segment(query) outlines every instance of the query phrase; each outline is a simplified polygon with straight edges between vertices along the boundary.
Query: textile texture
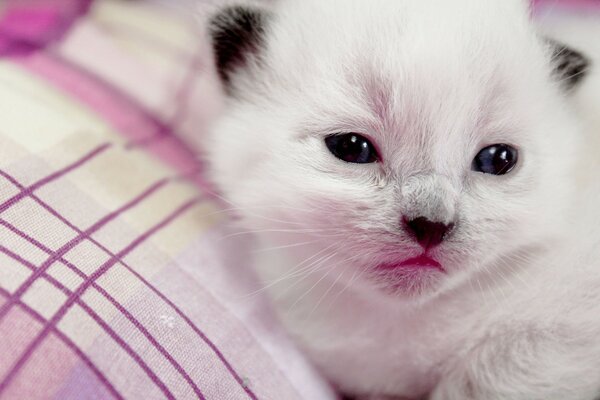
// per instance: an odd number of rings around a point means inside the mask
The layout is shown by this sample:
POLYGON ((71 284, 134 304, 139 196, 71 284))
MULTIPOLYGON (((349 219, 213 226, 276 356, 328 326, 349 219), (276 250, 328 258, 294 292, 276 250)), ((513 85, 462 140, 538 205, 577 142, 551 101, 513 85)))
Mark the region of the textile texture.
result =
POLYGON ((157 3, 113 1, 21 0, 0 3, 0 248, 0 399, 333 399, 328 388, 307 365, 271 316, 269 306, 259 295, 247 296, 258 288, 248 265, 248 245, 227 231, 224 214, 202 177, 203 166, 178 137, 194 134, 218 99, 204 71, 208 56, 195 20, 186 16, 194 13, 157 3), (191 104, 198 98, 206 99, 192 110, 191 104))

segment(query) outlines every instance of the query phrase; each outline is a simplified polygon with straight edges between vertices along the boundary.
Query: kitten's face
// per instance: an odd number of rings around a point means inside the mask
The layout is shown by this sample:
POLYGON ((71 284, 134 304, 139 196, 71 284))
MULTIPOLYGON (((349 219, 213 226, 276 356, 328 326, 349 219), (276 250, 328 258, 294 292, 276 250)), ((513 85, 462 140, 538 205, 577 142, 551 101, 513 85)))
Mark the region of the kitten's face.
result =
POLYGON ((530 30, 524 6, 517 1, 487 2, 463 0, 457 2, 425 1, 305 1, 281 5, 267 30, 261 64, 250 59, 248 69, 235 72, 230 108, 216 130, 212 156, 216 179, 234 204, 242 208, 247 228, 270 231, 271 241, 310 258, 318 271, 397 294, 433 293, 484 268, 493 268, 498 275, 508 272, 523 248, 543 245, 556 231, 569 189, 568 172, 571 167, 574 130, 556 86, 551 83, 548 58, 539 41, 530 30), (498 164, 509 159, 504 167, 493 169, 493 150, 498 164))

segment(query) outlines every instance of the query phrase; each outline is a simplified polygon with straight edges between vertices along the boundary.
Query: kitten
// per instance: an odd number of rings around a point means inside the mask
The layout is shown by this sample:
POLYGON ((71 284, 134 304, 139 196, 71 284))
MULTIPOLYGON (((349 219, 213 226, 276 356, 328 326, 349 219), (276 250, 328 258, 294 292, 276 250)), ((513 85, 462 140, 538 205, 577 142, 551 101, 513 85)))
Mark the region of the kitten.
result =
POLYGON ((214 178, 227 198, 240 210, 246 230, 256 231, 261 251, 257 265, 276 304, 280 317, 315 364, 343 393, 366 398, 495 399, 591 400, 600 393, 600 283, 597 218, 585 212, 595 204, 578 204, 573 177, 581 137, 568 100, 588 68, 588 60, 578 52, 540 37, 531 26, 525 0, 284 0, 267 9, 254 6, 227 7, 212 19, 211 31, 217 68, 228 96, 226 109, 206 145, 214 178))

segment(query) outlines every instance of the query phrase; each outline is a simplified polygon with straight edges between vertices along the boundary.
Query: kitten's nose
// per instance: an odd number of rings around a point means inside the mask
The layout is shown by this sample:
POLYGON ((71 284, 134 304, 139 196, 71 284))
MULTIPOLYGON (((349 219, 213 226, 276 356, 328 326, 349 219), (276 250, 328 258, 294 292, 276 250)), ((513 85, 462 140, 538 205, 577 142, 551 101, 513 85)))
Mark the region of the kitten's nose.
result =
POLYGON ((424 217, 419 217, 411 220, 405 219, 403 221, 406 229, 425 250, 438 246, 445 238, 454 226, 454 223, 446 224, 439 222, 433 222, 424 217))

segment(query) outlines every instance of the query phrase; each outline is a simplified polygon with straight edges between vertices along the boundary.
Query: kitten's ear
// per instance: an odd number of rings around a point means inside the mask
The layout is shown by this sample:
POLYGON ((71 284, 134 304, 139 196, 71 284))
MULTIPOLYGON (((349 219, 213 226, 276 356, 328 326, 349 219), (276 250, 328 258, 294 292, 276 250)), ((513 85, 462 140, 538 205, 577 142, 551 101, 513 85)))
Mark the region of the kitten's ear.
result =
POLYGON ((583 79, 586 76, 591 64, 590 60, 584 55, 578 51, 552 39, 547 38, 546 42, 550 47, 552 65, 554 78, 558 81, 565 90, 569 91, 575 88, 583 79))
POLYGON ((249 58, 258 54, 263 43, 266 23, 269 17, 268 12, 257 7, 245 6, 229 6, 212 17, 209 27, 217 69, 222 80, 228 90, 232 75, 237 69, 242 68, 247 64, 249 58))

